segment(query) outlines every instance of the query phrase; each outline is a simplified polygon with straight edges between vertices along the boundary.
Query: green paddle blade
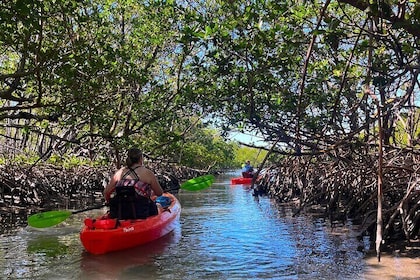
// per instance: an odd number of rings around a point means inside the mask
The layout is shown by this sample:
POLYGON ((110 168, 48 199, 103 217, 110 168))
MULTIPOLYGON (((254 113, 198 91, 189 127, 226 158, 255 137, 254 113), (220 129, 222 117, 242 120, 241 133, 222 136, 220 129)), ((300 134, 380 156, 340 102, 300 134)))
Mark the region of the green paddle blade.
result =
POLYGON ((198 177, 191 179, 181 184, 180 188, 183 189, 190 191, 196 191, 204 189, 210 186, 214 182, 215 178, 213 175, 206 175, 198 177))
POLYGON ((73 212, 64 210, 62 211, 54 210, 52 211, 44 212, 35 214, 30 216, 27 221, 29 226, 36 228, 43 228, 50 227, 56 225, 60 223, 69 217, 72 213, 73 212))

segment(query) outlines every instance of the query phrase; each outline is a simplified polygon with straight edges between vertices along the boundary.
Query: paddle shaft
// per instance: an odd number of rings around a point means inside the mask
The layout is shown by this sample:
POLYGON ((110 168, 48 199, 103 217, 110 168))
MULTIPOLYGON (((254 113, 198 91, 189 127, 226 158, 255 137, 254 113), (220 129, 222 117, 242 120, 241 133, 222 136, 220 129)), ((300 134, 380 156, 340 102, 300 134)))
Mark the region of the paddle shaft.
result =
POLYGON ((107 206, 107 204, 101 204, 103 205, 98 205, 83 209, 79 210, 72 211, 71 214, 75 214, 84 212, 92 210, 99 209, 103 207, 107 206))

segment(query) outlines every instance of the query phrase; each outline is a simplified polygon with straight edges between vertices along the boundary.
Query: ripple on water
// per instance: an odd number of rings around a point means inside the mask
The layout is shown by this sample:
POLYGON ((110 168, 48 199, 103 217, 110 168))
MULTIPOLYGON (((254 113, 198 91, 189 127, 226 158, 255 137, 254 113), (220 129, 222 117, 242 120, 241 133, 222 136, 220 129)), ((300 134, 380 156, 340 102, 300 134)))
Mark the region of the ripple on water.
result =
POLYGON ((363 244, 354 237, 351 224, 337 226, 332 228, 325 220, 302 215, 293 217, 291 208, 278 205, 272 200, 266 197, 255 198, 246 186, 230 186, 228 178, 224 181, 219 181, 210 188, 197 192, 180 192, 179 196, 182 206, 180 225, 170 234, 156 242, 128 250, 97 256, 86 253, 80 243, 78 233, 84 217, 88 215, 96 216, 101 213, 95 211, 73 215, 60 226, 43 230, 25 229, 0 236, 0 279, 169 279, 173 280, 222 279, 376 279, 414 279, 415 272, 419 271, 419 260, 415 259, 410 263, 394 257, 388 262, 384 256, 380 264, 364 255, 356 249, 363 244), (379 271, 386 271, 387 266, 394 269, 379 275, 379 271))

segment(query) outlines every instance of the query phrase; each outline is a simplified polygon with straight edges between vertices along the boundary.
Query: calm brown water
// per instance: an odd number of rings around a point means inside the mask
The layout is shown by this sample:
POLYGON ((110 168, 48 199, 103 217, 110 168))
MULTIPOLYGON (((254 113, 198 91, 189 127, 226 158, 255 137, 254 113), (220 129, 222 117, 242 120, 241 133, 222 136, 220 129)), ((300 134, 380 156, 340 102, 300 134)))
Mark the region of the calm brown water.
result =
POLYGON ((154 243, 124 251, 98 256, 90 255, 83 250, 78 235, 84 216, 101 214, 105 210, 97 210, 72 216, 57 227, 40 230, 28 228, 20 229, 0 236, 0 279, 189 279, 193 280, 200 279, 420 279, 420 259, 410 259, 384 255, 379 265, 375 257, 368 257, 360 248, 368 249, 367 241, 360 241, 355 238, 354 230, 350 224, 331 229, 325 220, 308 217, 291 217, 291 209, 278 206, 268 198, 255 198, 247 187, 242 185, 230 186, 230 178, 239 174, 227 174, 218 178, 217 182, 210 188, 199 192, 180 191, 178 197, 183 207, 180 222, 175 231, 154 243))

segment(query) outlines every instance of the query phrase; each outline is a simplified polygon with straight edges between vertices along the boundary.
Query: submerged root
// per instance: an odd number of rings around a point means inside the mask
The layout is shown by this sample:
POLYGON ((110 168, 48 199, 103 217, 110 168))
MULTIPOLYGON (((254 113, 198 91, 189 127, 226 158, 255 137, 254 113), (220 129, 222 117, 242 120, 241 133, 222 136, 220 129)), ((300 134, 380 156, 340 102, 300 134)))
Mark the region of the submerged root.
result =
MULTIPOLYGON (((354 224, 360 224, 360 234, 375 235, 377 203, 377 160, 375 154, 362 154, 348 150, 317 156, 286 157, 265 169, 256 186, 281 203, 285 203, 298 200, 296 215, 304 211, 313 212, 315 208, 322 212, 324 216, 330 219, 331 223, 344 222, 350 218, 354 224)), ((384 241, 389 244, 396 240, 404 240, 408 242, 412 240, 420 240, 420 155, 409 151, 404 151, 400 150, 387 150, 384 157, 383 180, 383 216, 385 230, 383 236, 384 241)))

